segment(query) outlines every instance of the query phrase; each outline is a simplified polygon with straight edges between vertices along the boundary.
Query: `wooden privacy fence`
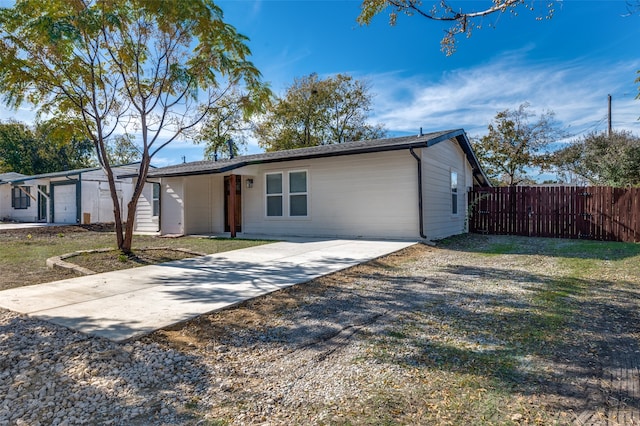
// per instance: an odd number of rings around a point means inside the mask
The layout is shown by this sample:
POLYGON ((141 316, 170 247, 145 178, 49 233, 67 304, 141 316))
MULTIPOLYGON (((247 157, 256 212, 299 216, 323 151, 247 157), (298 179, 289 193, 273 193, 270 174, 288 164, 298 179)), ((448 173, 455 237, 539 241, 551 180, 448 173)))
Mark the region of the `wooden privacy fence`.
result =
POLYGON ((640 188, 584 187, 537 187, 517 186, 513 187, 475 188, 469 193, 469 232, 479 233, 564 238, 635 242, 640 241, 640 188))

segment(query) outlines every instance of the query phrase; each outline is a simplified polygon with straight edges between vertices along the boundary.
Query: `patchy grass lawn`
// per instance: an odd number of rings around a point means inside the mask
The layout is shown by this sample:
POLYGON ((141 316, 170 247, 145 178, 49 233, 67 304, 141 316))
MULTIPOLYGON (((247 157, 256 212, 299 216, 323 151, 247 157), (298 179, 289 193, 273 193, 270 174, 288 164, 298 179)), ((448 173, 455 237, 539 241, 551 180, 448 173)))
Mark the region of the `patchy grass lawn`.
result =
MULTIPOLYGON (((198 377, 193 383, 185 379, 178 402, 162 401, 194 424, 227 425, 237 424, 412 425, 637 424, 640 412, 640 245, 634 244, 497 236, 467 235, 440 241, 436 247, 417 245, 391 255, 159 331, 134 343, 185 356, 184 377, 198 377)), ((47 279, 44 258, 81 249, 113 246, 113 235, 71 228, 61 233, 0 235, 2 279, 15 285, 47 279)), ((232 241, 136 237, 136 246, 176 246, 202 252, 225 250, 232 241)), ((141 388, 134 397, 158 398, 154 407, 166 392, 174 392, 170 384, 158 382, 153 389, 141 388)))
POLYGON ((188 237, 176 238, 162 238, 146 235, 135 235, 133 247, 135 256, 129 257, 123 256, 115 250, 116 244, 115 233, 102 229, 95 231, 79 226, 62 226, 58 227, 45 227, 0 231, 0 271, 0 290, 58 280, 77 276, 72 271, 47 268, 45 261, 50 257, 85 250, 113 248, 113 252, 86 254, 70 258, 67 260, 98 272, 141 266, 195 256, 172 249, 180 248, 197 253, 212 254, 267 243, 267 241, 255 241, 249 240, 188 237), (140 249, 162 247, 167 249, 145 251, 140 249))
POLYGON ((640 361, 640 245, 496 236, 469 235, 441 241, 436 248, 418 245, 381 259, 245 303, 154 334, 146 339, 195 357, 211 367, 213 389, 198 396, 198 402, 184 408, 195 416, 219 424, 259 424, 267 419, 273 424, 333 424, 337 425, 392 424, 512 425, 529 424, 629 424, 640 416, 640 393, 637 386, 640 361))

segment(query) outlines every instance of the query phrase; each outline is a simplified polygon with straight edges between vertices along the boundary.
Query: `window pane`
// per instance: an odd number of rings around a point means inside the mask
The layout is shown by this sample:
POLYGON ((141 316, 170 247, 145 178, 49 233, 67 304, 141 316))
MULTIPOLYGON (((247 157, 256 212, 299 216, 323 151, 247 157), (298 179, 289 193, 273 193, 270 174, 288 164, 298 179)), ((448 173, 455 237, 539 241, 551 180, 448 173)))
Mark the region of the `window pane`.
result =
POLYGON ((457 194, 453 193, 452 196, 452 214, 454 214, 454 215, 458 213, 458 205, 457 194))
POLYGON ((451 188, 452 192, 457 192, 458 184, 458 177, 456 172, 451 172, 451 188))
POLYGON ((290 216, 307 216, 307 195, 290 195, 290 216))
POLYGON ((12 207, 16 209, 27 209, 30 205, 30 198, 28 194, 31 194, 30 187, 25 186, 20 187, 16 187, 12 188, 12 207))
POLYGON ((266 187, 267 194, 282 194, 282 174, 278 173, 279 174, 266 174, 266 183, 267 189, 266 187))
POLYGON ((153 183, 152 206, 152 216, 159 216, 160 208, 160 184, 158 183, 153 183))
POLYGON ((307 193, 307 172, 292 172, 289 174, 290 186, 290 193, 307 193))
POLYGON ((283 216, 282 200, 282 196, 267 196, 267 216, 283 216))

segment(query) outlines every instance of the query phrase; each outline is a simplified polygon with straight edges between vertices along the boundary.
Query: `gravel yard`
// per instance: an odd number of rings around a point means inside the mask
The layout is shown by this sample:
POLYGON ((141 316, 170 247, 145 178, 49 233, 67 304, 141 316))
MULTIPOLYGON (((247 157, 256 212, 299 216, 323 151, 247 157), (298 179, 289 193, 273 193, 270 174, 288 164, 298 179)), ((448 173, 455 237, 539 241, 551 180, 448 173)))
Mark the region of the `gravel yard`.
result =
POLYGON ((99 424, 129 425, 354 424, 632 424, 640 421, 639 335, 640 249, 638 245, 471 235, 444 241, 436 247, 417 245, 398 253, 326 277, 271 294, 123 344, 92 338, 5 311, 0 311, 0 425, 99 424))

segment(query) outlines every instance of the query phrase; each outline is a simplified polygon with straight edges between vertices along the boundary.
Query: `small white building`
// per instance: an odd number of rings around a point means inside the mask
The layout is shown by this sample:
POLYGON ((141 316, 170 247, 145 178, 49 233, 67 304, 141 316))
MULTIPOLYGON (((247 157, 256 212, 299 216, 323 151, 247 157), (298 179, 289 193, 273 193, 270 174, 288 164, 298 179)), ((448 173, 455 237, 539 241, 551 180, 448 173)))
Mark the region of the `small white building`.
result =
POLYGON ((474 185, 489 186, 489 181, 481 168, 464 130, 453 130, 414 136, 344 143, 237 157, 229 160, 192 162, 149 171, 149 184, 138 205, 136 231, 158 229, 161 234, 205 234, 329 237, 408 239, 436 239, 466 232, 467 190, 474 185))
MULTIPOLYGON (((106 175, 103 169, 96 167, 28 176, 3 174, 4 178, 0 177, 0 219, 24 222, 39 222, 63 224, 92 223, 105 223, 114 222, 113 204, 106 175)), ((133 180, 129 178, 116 178, 116 186, 120 206, 132 197, 133 190, 133 180)), ((137 172, 137 164, 113 167, 114 176, 137 172)), ((126 217, 126 209, 122 214, 126 217)))

